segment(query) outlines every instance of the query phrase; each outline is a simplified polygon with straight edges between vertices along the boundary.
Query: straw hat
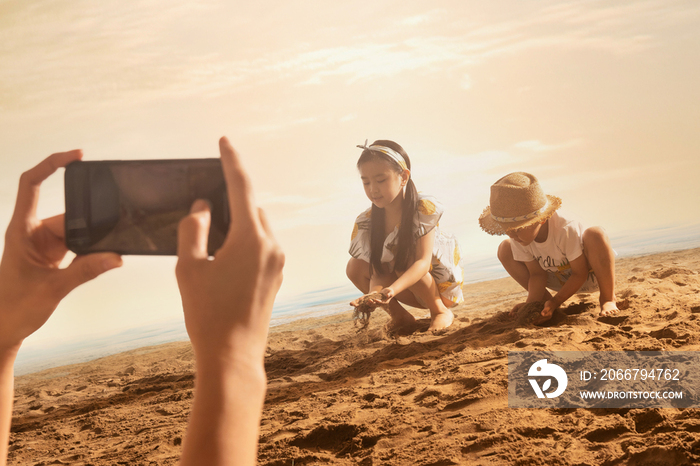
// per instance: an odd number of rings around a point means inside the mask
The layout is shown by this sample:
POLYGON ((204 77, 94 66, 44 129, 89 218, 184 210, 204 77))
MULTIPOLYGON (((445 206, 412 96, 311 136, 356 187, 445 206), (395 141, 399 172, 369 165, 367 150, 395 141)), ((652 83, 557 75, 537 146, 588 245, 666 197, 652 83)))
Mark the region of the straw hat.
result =
POLYGON ((506 234, 506 230, 520 229, 548 219, 561 205, 561 199, 551 195, 545 195, 536 177, 524 172, 517 172, 504 176, 491 186, 490 206, 486 207, 479 218, 479 224, 484 231, 492 235, 501 235, 506 234))

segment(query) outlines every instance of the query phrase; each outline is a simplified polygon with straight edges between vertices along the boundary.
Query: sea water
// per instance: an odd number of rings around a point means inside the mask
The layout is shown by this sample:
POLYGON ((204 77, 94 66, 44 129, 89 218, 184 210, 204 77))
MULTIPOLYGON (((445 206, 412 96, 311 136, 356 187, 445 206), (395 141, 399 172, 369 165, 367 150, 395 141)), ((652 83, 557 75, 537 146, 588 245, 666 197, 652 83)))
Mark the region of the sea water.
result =
MULTIPOLYGON (((16 360, 15 369, 16 376, 58 366, 84 362, 138 348, 188 339, 183 320, 178 319, 128 330, 111 335, 82 340, 51 347, 22 348, 16 360)), ((272 327, 305 318, 316 318, 346 312, 350 321, 352 307, 347 302, 358 296, 358 292, 351 284, 313 291, 276 302, 273 309, 271 323, 272 327)), ((629 232, 611 237, 611 241, 619 258, 700 247, 700 224, 687 226, 659 228, 643 231, 629 232)), ((507 276, 494 254, 481 257, 467 257, 463 260, 465 273, 464 278, 465 284, 501 278, 507 276)))
MULTIPOLYGON (((183 319, 174 319, 131 329, 110 335, 95 337, 58 345, 27 347, 22 347, 15 362, 15 375, 21 375, 60 366, 85 362, 139 348, 173 342, 188 340, 183 319)), ((353 285, 328 288, 308 292, 274 304, 270 326, 275 327, 295 320, 307 318, 317 318, 341 313, 353 309, 348 303, 359 295, 353 285)), ((352 316, 348 314, 348 321, 352 316)))

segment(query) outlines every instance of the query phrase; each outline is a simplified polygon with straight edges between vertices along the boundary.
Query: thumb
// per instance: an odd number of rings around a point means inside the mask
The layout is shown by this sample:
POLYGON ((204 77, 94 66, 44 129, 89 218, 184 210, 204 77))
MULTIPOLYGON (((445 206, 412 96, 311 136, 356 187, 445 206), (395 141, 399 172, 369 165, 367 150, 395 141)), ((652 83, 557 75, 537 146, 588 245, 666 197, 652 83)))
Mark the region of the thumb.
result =
POLYGON ((76 256, 69 266, 63 270, 60 276, 61 284, 61 291, 64 296, 80 285, 93 279, 107 271, 121 266, 123 263, 121 256, 115 253, 95 253, 90 255, 76 256))
POLYGON ((194 202, 190 210, 190 214, 182 219, 179 225, 178 232, 178 257, 180 261, 192 259, 208 259, 208 236, 210 227, 211 219, 210 207, 207 201, 201 199, 194 202))

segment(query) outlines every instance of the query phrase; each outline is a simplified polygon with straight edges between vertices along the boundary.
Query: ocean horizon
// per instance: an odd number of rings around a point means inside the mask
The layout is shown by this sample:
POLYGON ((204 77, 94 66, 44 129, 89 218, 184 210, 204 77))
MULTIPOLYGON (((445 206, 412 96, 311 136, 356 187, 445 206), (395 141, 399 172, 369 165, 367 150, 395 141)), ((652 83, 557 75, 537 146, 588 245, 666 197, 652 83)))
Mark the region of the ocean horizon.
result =
MULTIPOLYGON (((172 342, 189 340, 181 318, 151 324, 99 337, 88 338, 60 344, 22 347, 15 362, 15 375, 23 375, 55 367, 85 362, 139 348, 172 342)), ((301 319, 321 317, 348 312, 348 320, 352 319, 348 302, 359 295, 352 283, 308 292, 276 302, 273 308, 270 328, 301 319)), ((700 247, 700 224, 673 227, 665 227, 616 235, 610 238, 618 258, 638 256, 700 247)), ((468 257, 463 260, 465 284, 498 279, 508 276, 493 253, 482 257, 468 257)))

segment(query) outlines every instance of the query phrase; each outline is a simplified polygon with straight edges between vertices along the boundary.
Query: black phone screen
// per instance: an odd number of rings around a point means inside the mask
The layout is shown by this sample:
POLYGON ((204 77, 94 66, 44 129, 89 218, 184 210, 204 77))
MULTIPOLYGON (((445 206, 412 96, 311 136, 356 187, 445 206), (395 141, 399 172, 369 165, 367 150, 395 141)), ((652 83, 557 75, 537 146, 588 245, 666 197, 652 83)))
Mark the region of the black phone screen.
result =
POLYGON ((179 221, 187 215, 193 202, 197 199, 205 199, 210 203, 212 220, 209 236, 209 254, 213 254, 223 243, 229 224, 229 211, 225 184, 220 159, 180 159, 173 160, 98 161, 74 162, 67 166, 65 173, 65 232, 67 248, 79 254, 108 251, 124 254, 160 255, 173 255, 177 253, 177 232, 179 221))

